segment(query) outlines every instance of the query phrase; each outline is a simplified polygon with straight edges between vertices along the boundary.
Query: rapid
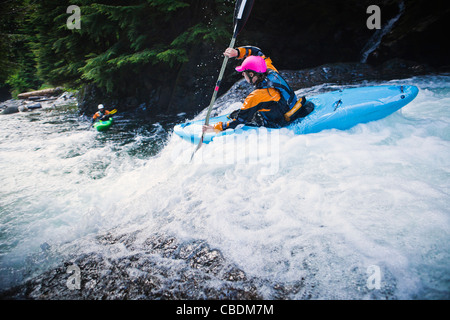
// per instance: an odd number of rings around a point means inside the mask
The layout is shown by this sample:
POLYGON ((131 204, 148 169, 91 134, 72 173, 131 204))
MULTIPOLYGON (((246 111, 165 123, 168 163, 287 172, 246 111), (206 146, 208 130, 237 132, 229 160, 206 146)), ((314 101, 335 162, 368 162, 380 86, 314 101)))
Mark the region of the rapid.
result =
MULTIPOLYGON (((285 129, 274 135, 253 133, 216 140, 200 149, 191 164, 188 160, 196 147, 171 133, 173 126, 183 121, 182 117, 163 117, 146 121, 134 119, 118 112, 113 128, 102 133, 92 129, 88 120, 79 116, 75 106, 0 116, 0 291, 19 285, 59 265, 68 259, 92 252, 117 259, 130 255, 130 247, 117 247, 112 251, 97 240, 107 234, 133 239, 133 252, 170 269, 163 280, 167 291, 176 290, 171 286, 186 269, 179 256, 171 259, 146 252, 141 245, 156 237, 172 238, 181 244, 205 243, 252 281, 258 297, 267 299, 449 299, 450 293, 450 75, 442 74, 387 81, 343 85, 327 84, 298 90, 296 95, 312 95, 345 87, 385 84, 416 85, 420 90, 416 99, 396 113, 382 120, 359 125, 346 131, 330 130, 308 135, 295 135, 285 129)), ((209 281, 209 286, 219 291, 226 280, 218 276, 209 281)), ((127 269, 129 278, 144 277, 137 264, 127 269)), ((226 113, 240 106, 236 102, 225 103, 219 113, 226 113)))

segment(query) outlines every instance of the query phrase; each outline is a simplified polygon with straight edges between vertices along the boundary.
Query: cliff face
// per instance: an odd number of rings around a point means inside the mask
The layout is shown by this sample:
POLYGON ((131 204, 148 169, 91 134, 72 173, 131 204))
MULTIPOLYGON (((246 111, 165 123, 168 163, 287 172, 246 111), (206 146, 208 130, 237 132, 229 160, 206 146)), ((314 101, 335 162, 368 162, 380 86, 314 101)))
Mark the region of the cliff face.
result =
POLYGON ((410 60, 436 67, 449 65, 449 49, 447 45, 444 49, 442 36, 449 30, 450 7, 447 2, 438 0, 427 1, 387 0, 334 1, 330 0, 308 1, 284 1, 280 3, 270 1, 260 0, 255 6, 240 40, 255 43, 264 49, 278 61, 278 65, 283 69, 302 69, 327 63, 360 61, 365 47, 376 35, 386 31, 378 46, 368 58, 370 64, 379 64, 394 58, 410 60), (367 28, 367 20, 373 15, 366 10, 370 5, 376 5, 380 8, 381 30, 367 28))
POLYGON ((429 65, 436 68, 448 67, 450 64, 450 49, 445 43, 445 39, 450 29, 448 21, 450 20, 450 6, 448 2, 439 0, 429 1, 421 0, 404 2, 404 11, 390 32, 384 36, 380 45, 369 58, 368 62, 377 64, 393 58, 399 58, 429 65))
MULTIPOLYGON (((244 29, 238 37, 236 45, 254 45, 259 47, 270 56, 279 70, 299 70, 316 67, 325 64, 365 62, 373 67, 389 68, 390 62, 394 58, 396 70, 400 66, 399 59, 408 61, 404 74, 408 74, 412 64, 420 67, 415 69, 414 74, 420 71, 441 70, 448 68, 449 47, 445 45, 442 35, 447 33, 450 14, 450 7, 445 1, 405 0, 348 0, 344 1, 326 0, 311 1, 285 0, 281 2, 266 0, 256 1, 249 19, 244 29), (380 7, 381 30, 367 28, 367 21, 371 15, 366 9, 372 4, 380 7)), ((189 56, 189 61, 185 63, 173 74, 167 75, 167 83, 151 84, 142 83, 127 96, 113 97, 93 87, 87 87, 80 96, 80 112, 94 112, 97 103, 110 104, 123 110, 138 108, 155 113, 168 113, 172 114, 182 112, 195 113, 205 108, 209 103, 223 57, 222 52, 229 43, 219 43, 214 46, 200 44, 192 49, 189 56)), ((219 95, 223 94, 242 77, 233 70, 237 62, 230 61, 226 71, 219 95)))

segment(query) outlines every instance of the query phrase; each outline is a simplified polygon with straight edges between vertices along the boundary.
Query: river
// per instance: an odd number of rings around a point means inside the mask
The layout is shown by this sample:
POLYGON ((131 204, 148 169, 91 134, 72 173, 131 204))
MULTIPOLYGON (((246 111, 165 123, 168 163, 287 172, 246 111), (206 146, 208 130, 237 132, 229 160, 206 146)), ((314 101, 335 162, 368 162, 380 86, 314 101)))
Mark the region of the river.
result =
MULTIPOLYGON (((107 132, 95 132, 87 119, 79 116, 75 105, 0 116, 0 291, 19 285, 70 260, 91 253, 117 261, 130 255, 130 247, 118 240, 123 235, 134 244, 132 251, 171 271, 157 275, 160 291, 175 292, 181 274, 186 275, 188 269, 179 250, 176 256, 143 249, 150 239, 173 239, 182 248, 195 244, 219 255, 227 266, 232 266, 250 280, 256 297, 269 299, 449 299, 450 292, 450 75, 430 75, 398 80, 342 85, 326 84, 296 91, 298 95, 311 95, 340 88, 380 84, 409 84, 418 86, 420 90, 416 99, 396 113, 379 121, 359 125, 346 131, 332 130, 300 136, 285 132, 276 135, 276 170, 263 170, 265 158, 254 162, 248 145, 251 138, 263 149, 267 137, 237 137, 230 148, 227 140, 218 140, 201 148, 193 163, 187 162, 195 146, 171 134, 172 127, 183 120, 182 116, 139 120, 126 113, 118 113, 113 127, 107 132), (217 161, 231 148, 238 152, 234 161, 217 161), (114 250, 104 244, 106 236, 115 238, 114 250)), ((214 273, 207 286, 220 291, 228 280, 214 273)), ((139 279, 146 276, 137 264, 127 268, 129 278, 139 279)), ((187 297, 211 298, 204 291, 187 297)), ((96 271, 107 281, 106 264, 101 264, 105 269, 96 271)), ((92 281, 82 281, 81 292, 92 281)), ((223 110, 237 107, 231 103, 223 110)))

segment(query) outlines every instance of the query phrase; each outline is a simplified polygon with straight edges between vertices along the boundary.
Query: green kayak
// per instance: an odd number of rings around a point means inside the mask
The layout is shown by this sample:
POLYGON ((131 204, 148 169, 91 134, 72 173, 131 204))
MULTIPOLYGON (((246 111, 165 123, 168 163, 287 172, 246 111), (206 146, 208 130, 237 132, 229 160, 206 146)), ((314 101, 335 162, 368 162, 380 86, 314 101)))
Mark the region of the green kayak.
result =
POLYGON ((96 128, 98 132, 99 131, 104 131, 108 129, 112 124, 113 123, 113 119, 112 117, 105 121, 99 120, 98 122, 94 123, 94 128, 96 128))

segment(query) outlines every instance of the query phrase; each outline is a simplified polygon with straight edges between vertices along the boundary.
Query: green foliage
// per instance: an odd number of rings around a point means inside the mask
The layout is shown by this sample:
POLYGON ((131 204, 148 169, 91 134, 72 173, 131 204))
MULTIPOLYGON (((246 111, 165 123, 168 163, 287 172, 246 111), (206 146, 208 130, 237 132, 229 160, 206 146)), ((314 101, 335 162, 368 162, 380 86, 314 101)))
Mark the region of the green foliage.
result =
POLYGON ((154 8, 164 13, 165 12, 171 12, 181 8, 187 7, 190 5, 181 1, 177 1, 157 0, 148 0, 146 1, 149 6, 154 8))
POLYGON ((11 86, 13 90, 12 94, 15 96, 19 93, 30 89, 39 87, 42 83, 36 75, 36 64, 35 57, 31 43, 31 27, 28 23, 27 18, 31 11, 31 7, 26 0, 20 1, 5 1, 0 3, 0 8, 2 13, 0 17, 0 51, 0 84, 6 83, 11 86))
POLYGON ((14 8, 11 2, 2 1, 0 4, 0 12, 2 13, 0 16, 0 36, 1 40, 0 43, 0 83, 4 83, 11 73, 14 72, 13 52, 13 48, 16 37, 14 30, 17 26, 12 16, 13 11, 14 13, 14 8))
MULTIPOLYGON (((0 50, 0 60, 9 64, 1 69, 6 74, 2 78, 9 78, 8 83, 19 91, 38 86, 43 82, 53 85, 78 86, 86 82, 94 83, 110 92, 124 90, 133 85, 138 85, 139 79, 145 76, 162 81, 178 71, 183 64, 189 61, 189 53, 192 47, 201 43, 223 42, 230 37, 230 27, 234 2, 221 0, 132 0, 128 1, 86 0, 21 0, 11 6, 26 13, 12 18, 19 27, 22 43, 14 42, 14 52, 3 47, 3 41, 0 50), (81 10, 81 29, 69 29, 66 24, 70 14, 66 13, 68 5, 78 5, 81 10)), ((8 48, 13 43, 6 41, 8 48)))

